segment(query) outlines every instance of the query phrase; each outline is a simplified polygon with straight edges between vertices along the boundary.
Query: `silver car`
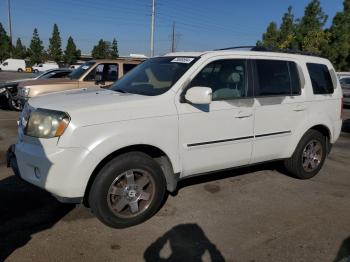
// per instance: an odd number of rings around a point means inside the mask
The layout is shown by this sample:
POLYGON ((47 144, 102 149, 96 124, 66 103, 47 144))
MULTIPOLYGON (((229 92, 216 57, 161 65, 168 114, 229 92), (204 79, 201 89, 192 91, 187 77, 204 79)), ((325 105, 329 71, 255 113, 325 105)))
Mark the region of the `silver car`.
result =
POLYGON ((340 78, 340 83, 343 91, 343 95, 344 99, 343 98, 344 104, 350 106, 350 76, 345 76, 340 78))

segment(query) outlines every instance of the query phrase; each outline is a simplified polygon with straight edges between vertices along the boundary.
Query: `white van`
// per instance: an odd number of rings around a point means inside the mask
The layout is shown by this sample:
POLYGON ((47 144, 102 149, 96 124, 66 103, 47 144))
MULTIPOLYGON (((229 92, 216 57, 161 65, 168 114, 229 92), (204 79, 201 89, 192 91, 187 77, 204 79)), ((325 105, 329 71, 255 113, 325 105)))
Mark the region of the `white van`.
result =
POLYGON ((0 71, 16 71, 21 72, 25 71, 26 65, 25 60, 21 59, 7 59, 1 64, 0 65, 0 71))
POLYGON ((52 69, 58 69, 59 67, 57 63, 42 63, 44 64, 40 64, 36 66, 32 66, 33 72, 41 72, 52 69))

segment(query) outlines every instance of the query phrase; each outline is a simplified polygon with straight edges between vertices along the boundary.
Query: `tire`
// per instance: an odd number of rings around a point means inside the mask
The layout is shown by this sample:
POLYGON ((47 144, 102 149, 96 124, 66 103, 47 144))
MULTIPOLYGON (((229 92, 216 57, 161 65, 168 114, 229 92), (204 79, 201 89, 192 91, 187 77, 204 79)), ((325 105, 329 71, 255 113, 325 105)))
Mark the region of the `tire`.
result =
POLYGON ((8 100, 8 108, 13 111, 20 111, 22 110, 22 106, 20 102, 19 104, 19 101, 15 99, 14 99, 11 97, 9 97, 8 100))
POLYGON ((327 150, 326 143, 327 141, 325 136, 319 132, 315 130, 308 130, 305 134, 300 141, 296 149, 291 158, 285 160, 284 165, 288 173, 299 179, 309 179, 313 177, 318 174, 324 163, 327 154, 327 150))
POLYGON ((34 72, 32 73, 36 73, 40 72, 36 69, 32 71, 34 72))
POLYGON ((22 72, 24 71, 20 68, 16 71, 18 72, 22 72))
POLYGON ((148 219, 156 213, 160 207, 165 196, 166 190, 166 182, 161 168, 152 158, 145 154, 140 152, 131 152, 119 156, 113 159, 104 166, 98 174, 92 185, 88 199, 91 210, 100 221, 106 225, 115 228, 123 228, 133 226, 139 224, 148 219))

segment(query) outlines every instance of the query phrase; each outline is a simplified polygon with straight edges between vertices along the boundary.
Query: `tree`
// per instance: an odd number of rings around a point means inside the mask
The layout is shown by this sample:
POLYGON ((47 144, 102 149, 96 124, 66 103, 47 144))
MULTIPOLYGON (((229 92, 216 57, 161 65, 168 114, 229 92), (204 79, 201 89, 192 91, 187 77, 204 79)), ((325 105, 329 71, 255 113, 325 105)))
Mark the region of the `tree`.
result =
POLYGON ((94 46, 92 52, 92 57, 95 59, 105 59, 109 57, 110 55, 110 43, 101 39, 100 39, 97 45, 94 46))
POLYGON ((278 46, 279 32, 277 28, 277 24, 275 22, 271 22, 268 27, 266 33, 263 34, 262 45, 266 47, 273 48, 277 48, 278 46))
POLYGON ((42 62, 43 54, 44 49, 42 41, 40 39, 38 32, 38 31, 35 27, 33 34, 33 35, 30 46, 29 51, 30 60, 32 64, 36 64, 42 62))
POLYGON ((50 59, 57 62, 61 61, 62 57, 61 40, 61 39, 59 31, 57 24, 54 24, 52 35, 53 36, 49 39, 49 43, 48 54, 50 59))
POLYGON ((16 45, 13 50, 13 57, 19 59, 25 59, 27 56, 27 50, 26 48, 22 43, 20 38, 17 38, 16 45))
POLYGON ((331 28, 329 30, 330 36, 329 47, 325 49, 325 55, 330 58, 338 70, 345 71, 350 70, 350 9, 350 0, 345 0, 343 6, 344 4, 344 9, 342 12, 338 12, 334 18, 331 28))
POLYGON ((282 20, 282 24, 280 25, 278 43, 279 48, 284 49, 297 49, 298 47, 296 39, 296 26, 294 18, 294 14, 292 12, 292 6, 289 6, 287 12, 283 15, 282 20))
POLYGON ((66 50, 65 48, 64 55, 64 62, 68 64, 74 64, 79 59, 81 55, 81 51, 80 50, 76 48, 76 46, 72 37, 70 36, 67 41, 66 50))
POLYGON ((323 28, 328 18, 328 17, 324 12, 322 8, 319 0, 313 0, 305 7, 304 16, 300 20, 298 27, 298 34, 297 36, 299 44, 300 49, 308 51, 313 50, 319 53, 323 47, 327 44, 327 34, 324 33, 323 28), (311 38, 316 37, 315 40, 311 38))
POLYGON ((119 57, 118 44, 117 40, 114 38, 112 42, 110 54, 110 57, 113 59, 117 59, 115 58, 119 57))
POLYGON ((10 40, 7 34, 7 33, 3 27, 1 23, 0 24, 0 61, 2 61, 10 57, 11 47, 10 40))

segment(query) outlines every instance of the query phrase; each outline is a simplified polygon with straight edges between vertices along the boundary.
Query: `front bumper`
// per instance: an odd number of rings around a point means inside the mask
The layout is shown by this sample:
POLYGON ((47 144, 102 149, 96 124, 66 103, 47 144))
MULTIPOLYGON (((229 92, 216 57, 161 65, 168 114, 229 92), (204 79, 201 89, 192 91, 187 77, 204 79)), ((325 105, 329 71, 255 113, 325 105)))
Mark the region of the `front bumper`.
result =
POLYGON ((77 148, 62 149, 57 147, 55 150, 45 150, 42 145, 20 142, 10 147, 7 153, 7 165, 12 168, 15 174, 22 179, 49 192, 61 202, 66 203, 81 203, 84 195, 88 180, 91 173, 88 169, 92 167, 88 163, 94 162, 93 156, 88 150, 77 148))

